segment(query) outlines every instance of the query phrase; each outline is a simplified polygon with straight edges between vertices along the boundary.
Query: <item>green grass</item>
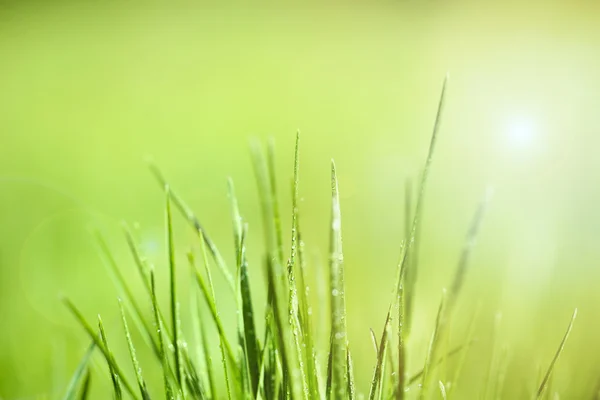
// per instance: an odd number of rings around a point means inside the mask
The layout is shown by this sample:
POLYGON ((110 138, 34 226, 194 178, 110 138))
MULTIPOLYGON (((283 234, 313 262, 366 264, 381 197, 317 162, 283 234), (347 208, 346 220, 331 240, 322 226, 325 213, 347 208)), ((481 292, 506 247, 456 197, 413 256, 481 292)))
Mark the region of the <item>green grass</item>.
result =
MULTIPOLYGON (((97 332, 72 302, 64 301, 92 341, 75 372, 63 399, 87 398, 92 381, 104 379, 89 363, 92 353, 99 349, 107 363, 115 398, 152 399, 228 399, 353 400, 367 393, 369 400, 456 398, 456 385, 467 386, 473 383, 460 374, 468 351, 475 344, 473 329, 469 329, 463 343, 453 348, 447 347, 449 326, 453 323, 456 303, 464 285, 471 253, 488 201, 486 197, 476 212, 447 294, 444 289, 425 357, 416 372, 409 373, 409 359, 417 354, 411 347, 411 327, 415 312, 414 293, 419 263, 417 258, 424 198, 442 118, 446 88, 445 80, 436 116, 429 150, 416 194, 415 208, 411 207, 411 185, 407 183, 406 237, 403 243, 388 310, 379 338, 371 331, 376 354, 370 388, 358 387, 355 381, 351 345, 348 339, 340 190, 335 162, 331 162, 331 203, 329 273, 329 338, 317 337, 307 279, 307 264, 300 222, 300 133, 297 134, 293 166, 291 228, 287 260, 276 175, 274 144, 269 142, 265 156, 259 143, 252 146, 252 157, 260 197, 266 247, 264 253, 267 302, 262 316, 252 298, 250 272, 256 273, 259 268, 249 268, 247 256, 248 224, 241 214, 232 180, 228 184, 236 265, 227 265, 219 250, 190 208, 169 186, 164 176, 153 163, 149 167, 165 191, 166 239, 168 251, 169 309, 166 315, 159 307, 155 271, 146 264, 133 237, 125 226, 126 238, 147 298, 136 298, 104 239, 96 234, 99 246, 122 299, 119 303, 124 330, 137 387, 129 383, 125 369, 111 352, 101 318, 97 332), (182 292, 177 285, 178 267, 175 255, 178 249, 174 239, 172 204, 196 232, 202 268, 198 264, 196 250, 188 251, 191 287, 192 318, 195 346, 190 346, 183 334, 180 310, 182 292), (164 393, 151 393, 144 378, 128 323, 129 319, 133 320, 145 343, 153 352, 156 363, 162 371, 164 393), (215 270, 221 274, 235 298, 235 310, 221 310, 217 300, 212 275, 215 270), (221 367, 211 357, 208 325, 215 327, 219 346, 221 367), (233 342, 220 316, 221 312, 235 313, 237 325, 233 342), (437 374, 437 369, 455 357, 459 360, 451 374, 437 374), (152 317, 150 321, 143 316, 141 303, 151 307, 152 317), (258 318, 265 320, 264 330, 259 329, 258 318), (329 348, 321 348, 317 343, 329 343, 329 348), (204 315, 201 301, 207 306, 208 312, 204 315), (219 385, 219 375, 223 375, 223 384, 219 385)), ((482 398, 501 398, 505 362, 491 356, 482 398)), ((543 399, 548 393, 551 379, 574 323, 575 313, 557 351, 532 398, 543 399)))

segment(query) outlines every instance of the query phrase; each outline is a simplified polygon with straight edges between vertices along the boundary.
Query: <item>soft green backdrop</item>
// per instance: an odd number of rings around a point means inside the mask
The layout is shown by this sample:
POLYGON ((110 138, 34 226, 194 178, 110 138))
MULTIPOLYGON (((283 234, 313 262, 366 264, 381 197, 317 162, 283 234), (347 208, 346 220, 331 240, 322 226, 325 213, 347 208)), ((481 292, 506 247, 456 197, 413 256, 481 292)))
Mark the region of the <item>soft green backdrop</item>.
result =
MULTIPOLYGON (((510 345, 509 394, 522 395, 533 387, 540 367, 547 364, 576 305, 581 313, 557 373, 556 387, 576 394, 589 390, 600 370, 599 313, 600 170, 598 108, 600 104, 600 8, 592 2, 496 2, 472 3, 425 1, 369 5, 243 5, 227 7, 195 4, 14 2, 0 5, 0 398, 57 398, 88 341, 59 301, 61 292, 75 299, 90 319, 102 312, 116 349, 124 349, 113 288, 88 233, 90 228, 102 228, 131 278, 136 277, 119 226, 119 221, 139 222, 139 234, 149 258, 164 270, 163 196, 144 165, 144 158, 152 155, 231 260, 232 248, 225 181, 230 175, 236 183, 243 214, 250 223, 250 250, 257 302, 262 296, 260 215, 248 148, 249 138, 276 138, 282 203, 288 211, 294 133, 302 131, 301 210, 306 239, 315 257, 326 254, 328 233, 329 159, 336 158, 340 179, 347 273, 350 340, 355 354, 360 388, 365 392, 375 357, 370 345, 369 328, 381 329, 403 232, 404 180, 417 177, 425 155, 443 77, 450 72, 447 106, 425 207, 421 272, 419 282, 417 332, 412 345, 419 356, 409 361, 417 369, 432 327, 435 306, 457 260, 472 213, 489 186, 496 191, 481 234, 464 296, 457 337, 479 303, 479 348, 468 357, 467 376, 481 381, 490 352, 488 336, 497 310, 503 312, 500 343, 510 345)), ((178 219, 179 257, 195 242, 187 226, 178 219)), ((141 354, 148 375, 157 372, 151 358, 141 354)), ((95 379, 96 398, 107 396, 95 379)))

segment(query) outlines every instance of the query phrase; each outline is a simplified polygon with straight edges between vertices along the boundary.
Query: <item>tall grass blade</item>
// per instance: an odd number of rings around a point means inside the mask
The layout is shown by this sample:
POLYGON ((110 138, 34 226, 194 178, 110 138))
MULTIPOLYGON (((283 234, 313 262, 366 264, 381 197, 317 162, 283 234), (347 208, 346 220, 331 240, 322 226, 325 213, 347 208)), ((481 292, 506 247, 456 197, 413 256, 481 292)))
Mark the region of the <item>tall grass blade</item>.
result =
MULTIPOLYGON (((418 229, 422 214, 422 210, 425 196, 425 190, 430 172, 434 152, 442 119, 442 115, 444 106, 446 89, 448 79, 448 75, 444 80, 437 110, 429 147, 428 153, 418 189, 415 208, 413 213, 413 217, 408 244, 407 254, 413 254, 415 239, 418 233, 418 229)), ((413 267, 417 264, 413 260, 411 272, 409 274, 411 280, 407 280, 406 295, 405 304, 411 304, 414 297, 414 290, 417 278, 417 270, 413 267)), ((410 327, 411 314, 406 314, 407 324, 410 327)), ((408 313, 412 310, 407 309, 408 313)))
POLYGON ((536 399, 541 399, 547 387, 548 381, 553 372, 555 365, 563 351, 564 347, 572 329, 575 320, 577 315, 577 307, 574 311, 566 332, 565 333, 557 350, 544 376, 537 392, 536 399))
POLYGON ((89 373, 88 367, 89 361, 94 350, 96 346, 95 342, 92 342, 88 347, 84 355, 78 365, 73 375, 70 380, 65 394, 62 400, 74 400, 77 392, 77 388, 82 380, 86 375, 86 373, 89 373))
POLYGON ((127 380, 123 372, 108 349, 89 324, 85 319, 81 313, 69 299, 65 298, 63 300, 65 304, 100 350, 101 350, 108 364, 113 370, 125 387, 127 391, 134 399, 138 399, 138 398, 132 385, 127 380))
POLYGON ((216 245, 209 237, 206 231, 192 211, 184 201, 177 194, 167 182, 164 176, 157 166, 153 162, 149 162, 149 167, 154 176, 168 194, 176 207, 198 233, 203 235, 202 237, 212 256, 217 266, 227 281, 232 292, 235 292, 235 281, 216 245))
POLYGON ((299 143, 300 135, 298 131, 296 138, 292 192, 292 221, 291 244, 290 258, 288 260, 287 270, 288 282, 288 305, 289 325, 292 331, 292 336, 294 341, 296 353, 304 397, 305 400, 308 400, 310 395, 306 369, 307 363, 303 361, 305 353, 302 347, 307 345, 303 341, 302 327, 300 323, 299 308, 299 304, 295 274, 296 261, 298 245, 298 209, 299 187, 299 143))
POLYGON ((338 183, 335 164, 332 159, 331 168, 331 178, 332 200, 331 219, 330 242, 330 286, 331 294, 330 298, 331 306, 331 325, 333 342, 332 351, 332 392, 334 400, 340 400, 346 398, 347 394, 347 377, 346 354, 347 343, 345 298, 344 289, 344 265, 342 245, 341 218, 338 183))
POLYGON ((173 334, 172 346, 174 350, 175 370, 176 379, 179 387, 183 388, 184 384, 183 379, 183 366, 181 348, 181 333, 177 287, 177 272, 175 258, 175 254, 172 219, 170 189, 166 186, 166 226, 167 236, 168 258, 170 278, 170 300, 171 322, 171 327, 173 334))
POLYGON ((124 310, 123 305, 121 300, 119 300, 119 306, 124 329, 128 345, 131 358, 139 388, 143 400, 150 400, 150 396, 148 392, 146 384, 143 377, 141 368, 137 359, 135 347, 133 343, 124 310))

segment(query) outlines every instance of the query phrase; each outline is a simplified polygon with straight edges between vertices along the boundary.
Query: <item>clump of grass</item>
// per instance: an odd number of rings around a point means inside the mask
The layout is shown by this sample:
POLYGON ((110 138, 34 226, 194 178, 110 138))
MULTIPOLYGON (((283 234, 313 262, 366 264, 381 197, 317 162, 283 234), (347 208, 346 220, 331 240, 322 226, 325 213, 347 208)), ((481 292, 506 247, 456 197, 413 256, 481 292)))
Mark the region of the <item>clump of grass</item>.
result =
MULTIPOLYGON (((125 235, 147 298, 136 298, 104 239, 96 233, 97 242, 122 299, 119 303, 124 331, 138 389, 129 382, 124 367, 119 364, 110 349, 102 321, 98 316, 98 332, 94 329, 71 301, 65 298, 66 304, 92 341, 70 381, 64 400, 87 399, 92 375, 89 360, 96 349, 101 352, 108 366, 115 399, 129 398, 138 399, 165 398, 169 400, 240 399, 340 400, 360 398, 361 390, 355 383, 354 368, 347 331, 340 193, 335 162, 331 162, 331 205, 329 267, 329 340, 317 337, 306 277, 307 264, 300 222, 302 214, 299 203, 300 137, 297 133, 293 166, 291 226, 288 258, 283 236, 273 143, 269 141, 266 158, 260 145, 252 145, 252 158, 259 192, 266 247, 264 251, 264 268, 268 300, 263 315, 265 325, 263 333, 257 329, 257 305, 252 301, 250 273, 258 270, 248 266, 247 251, 248 226, 240 212, 232 180, 228 182, 233 230, 235 266, 227 265, 217 246, 191 209, 171 187, 155 164, 149 166, 164 190, 169 279, 169 310, 164 314, 157 301, 157 286, 154 269, 146 263, 133 236, 125 225, 125 235), (180 310, 180 291, 177 284, 176 244, 173 237, 173 205, 196 232, 201 262, 194 251, 187 252, 192 281, 193 326, 198 353, 193 357, 182 332, 180 310), (142 372, 127 320, 134 322, 146 345, 151 349, 162 372, 164 393, 151 393, 142 372), (222 321, 213 282, 213 269, 222 275, 235 299, 237 322, 236 341, 231 341, 222 321), (211 359, 207 325, 214 325, 220 353, 220 366, 211 359), (151 322, 144 317, 142 303, 152 309, 151 322), (225 384, 219 388, 216 376, 222 374, 225 384), (209 313, 201 314, 201 301, 206 304, 209 313), (329 342, 329 349, 319 348, 318 343, 329 342), (320 365, 326 359, 326 369, 320 365)), ((448 293, 444 290, 422 368, 412 374, 408 373, 410 329, 414 316, 415 285, 418 268, 418 245, 426 186, 441 125, 447 80, 443 86, 426 161, 417 190, 414 209, 411 184, 407 184, 405 238, 402 245, 392 296, 379 341, 371 330, 376 353, 368 400, 453 398, 467 351, 474 342, 473 329, 469 329, 465 343, 449 350, 443 341, 451 324, 456 303, 464 284, 473 245, 479 231, 487 200, 483 202, 476 212, 448 293), (449 381, 435 380, 435 368, 457 354, 462 356, 449 381)), ((573 324, 574 316, 535 396, 542 399, 573 324)), ((502 379, 498 377, 494 399, 500 396, 502 379)))

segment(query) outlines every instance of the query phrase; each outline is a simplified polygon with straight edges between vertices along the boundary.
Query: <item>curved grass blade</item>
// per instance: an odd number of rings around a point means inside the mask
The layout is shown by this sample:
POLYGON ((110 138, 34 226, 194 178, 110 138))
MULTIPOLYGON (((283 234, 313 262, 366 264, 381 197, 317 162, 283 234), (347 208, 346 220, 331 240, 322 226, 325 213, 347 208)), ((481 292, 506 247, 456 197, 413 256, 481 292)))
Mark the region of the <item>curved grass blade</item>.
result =
MULTIPOLYGON (((113 367, 110 363, 108 363, 111 379, 116 400, 122 400, 122 389, 119 381, 119 377, 113 367)), ((115 359, 109 349, 107 338, 101 317, 98 314, 98 323, 101 340, 105 347, 109 352, 112 358, 115 359)))
POLYGON ((165 350, 165 346, 163 336, 163 324, 159 314, 159 308, 156 293, 156 289, 154 271, 150 270, 151 299, 155 325, 158 338, 158 343, 163 373, 163 378, 166 396, 167 400, 175 400, 174 392, 170 383, 169 375, 170 368, 168 358, 165 350))
POLYGON ((577 315, 577 307, 574 311, 566 332, 565 333, 557 350, 546 372, 537 392, 536 399, 541 399, 546 389, 549 379, 553 372, 555 365, 563 351, 564 347, 572 329, 575 320, 577 315))
MULTIPOLYGON (((388 335, 391 316, 391 310, 388 310, 381 338, 379 347, 377 349, 377 356, 376 365, 371 383, 369 395, 369 400, 374 400, 377 392, 378 387, 382 387, 382 370, 383 364, 385 360, 386 350, 388 342, 388 335)), ((376 337, 372 334, 373 340, 377 348, 376 337)))
POLYGON ((87 369, 83 382, 79 398, 79 400, 86 400, 88 397, 91 384, 91 374, 89 369, 87 369))
POLYGON ((68 298, 62 298, 65 304, 76 318, 90 337, 95 343, 97 347, 101 350, 107 362, 117 375, 127 391, 134 399, 138 399, 138 398, 132 385, 126 379, 125 375, 116 362, 107 347, 105 347, 102 341, 94 331, 78 309, 75 306, 68 298))
POLYGON ((332 348, 332 394, 335 399, 344 399, 347 395, 347 377, 346 352, 347 344, 346 321, 346 313, 344 287, 344 270, 341 227, 341 217, 338 184, 335 165, 332 159, 331 166, 331 179, 332 199, 330 241, 330 258, 331 324, 333 345, 332 348))
POLYGON ((123 324, 131 358, 139 388, 143 400, 150 400, 150 396, 148 392, 146 384, 143 378, 142 371, 137 358, 136 353, 135 347, 132 340, 124 310, 123 305, 121 300, 119 298, 119 306, 121 314, 123 324))
POLYGON ((173 190, 168 184, 164 176, 158 167, 153 162, 149 162, 149 168, 154 176, 168 194, 177 208, 197 232, 202 234, 203 239, 218 267, 228 283, 231 290, 235 293, 235 284, 233 276, 227 267, 225 261, 214 242, 210 239, 205 230, 200 223, 198 219, 184 201, 173 190))
POLYGON ((439 306, 434 329, 430 342, 424 366, 422 378, 421 383, 421 390, 419 394, 419 399, 422 400, 427 398, 427 396, 429 385, 429 374, 431 370, 432 364, 432 360, 433 356, 436 352, 439 340, 439 330, 443 315, 446 297, 446 292, 444 288, 439 306))
POLYGON ((88 374, 89 372, 88 367, 89 361, 94 350, 96 346, 95 342, 92 341, 78 365, 69 383, 65 394, 62 400, 74 400, 76 394, 77 388, 82 380, 86 374, 86 370, 88 374))

